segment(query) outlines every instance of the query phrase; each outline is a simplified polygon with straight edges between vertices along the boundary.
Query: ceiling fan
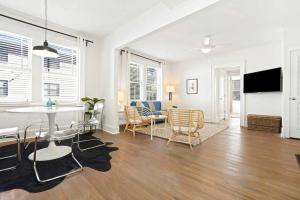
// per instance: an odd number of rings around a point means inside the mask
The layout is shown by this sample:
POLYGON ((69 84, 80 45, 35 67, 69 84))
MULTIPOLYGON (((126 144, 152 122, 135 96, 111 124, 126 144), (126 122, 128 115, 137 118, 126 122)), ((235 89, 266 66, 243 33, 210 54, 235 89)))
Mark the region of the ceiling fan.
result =
POLYGON ((205 38, 204 36, 203 43, 203 44, 201 48, 200 47, 201 52, 206 54, 211 52, 216 46, 211 43, 211 39, 210 36, 206 36, 205 38))

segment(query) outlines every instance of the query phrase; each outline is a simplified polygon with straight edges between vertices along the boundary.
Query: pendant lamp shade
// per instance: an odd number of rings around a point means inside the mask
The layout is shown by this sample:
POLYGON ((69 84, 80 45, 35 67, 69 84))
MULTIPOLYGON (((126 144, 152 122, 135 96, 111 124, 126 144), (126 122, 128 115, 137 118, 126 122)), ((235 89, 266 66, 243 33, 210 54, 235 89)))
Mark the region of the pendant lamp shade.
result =
POLYGON ((48 46, 48 42, 45 40, 43 44, 44 45, 34 46, 33 49, 33 53, 38 56, 45 57, 53 58, 57 58, 59 55, 56 49, 52 48, 48 46))
POLYGON ((34 46, 33 49, 33 54, 37 55, 37 56, 53 58, 57 58, 59 55, 57 50, 53 48, 49 47, 47 40, 47 0, 45 0, 45 40, 43 44, 43 45, 34 46))

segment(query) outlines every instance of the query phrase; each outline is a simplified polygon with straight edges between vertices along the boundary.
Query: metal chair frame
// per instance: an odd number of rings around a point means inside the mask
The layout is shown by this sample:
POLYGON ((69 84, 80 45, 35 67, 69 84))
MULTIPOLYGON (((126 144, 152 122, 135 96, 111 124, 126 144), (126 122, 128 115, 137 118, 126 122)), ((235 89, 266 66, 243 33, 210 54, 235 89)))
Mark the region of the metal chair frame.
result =
POLYGON ((6 135, 4 134, 0 136, 0 139, 5 139, 9 138, 14 139, 17 141, 17 152, 18 153, 14 154, 8 156, 0 157, 0 160, 3 160, 12 158, 16 157, 18 161, 18 164, 17 164, 13 166, 1 169, 0 168, 0 172, 2 172, 10 170, 15 170, 20 163, 21 161, 20 144, 20 136, 18 130, 17 130, 15 135, 6 135))
MULTIPOLYGON (((30 144, 32 141, 27 142, 26 139, 27 141, 27 135, 28 129, 36 126, 39 126, 41 130, 41 127, 40 127, 42 123, 49 123, 46 121, 41 121, 43 122, 38 122, 32 123, 25 128, 24 133, 23 143, 24 145, 24 149, 27 149, 30 144)), ((57 123, 55 124, 56 126, 57 131, 59 131, 59 127, 57 123)))
MULTIPOLYGON (((66 136, 61 137, 51 138, 52 140, 59 141, 69 139, 71 139, 71 154, 72 158, 79 167, 80 168, 76 169, 75 168, 71 171, 67 173, 62 174, 51 178, 45 179, 41 179, 38 172, 37 166, 36 155, 38 139, 38 136, 35 137, 34 155, 33 166, 36 177, 38 181, 39 182, 43 183, 47 182, 61 178, 68 176, 81 171, 83 170, 83 166, 81 164, 76 158, 74 155, 73 150, 73 146, 74 142, 73 140, 76 135, 77 129, 74 134, 73 134, 68 137, 64 137, 66 136)), ((41 134, 41 130, 40 128, 40 132, 41 134)))
MULTIPOLYGON (((72 123, 70 128, 72 128, 75 124, 78 128, 77 141, 73 142, 77 144, 77 148, 82 152, 99 147, 104 146, 107 144, 105 143, 101 144, 85 148, 80 147, 80 143, 82 143, 92 141, 101 141, 98 139, 92 139, 80 140, 80 134, 83 133, 85 133, 85 127, 88 126, 93 126, 98 127, 96 126, 100 125, 102 130, 103 109, 104 107, 104 102, 97 102, 95 105, 93 112, 93 116, 100 115, 101 118, 100 118, 99 122, 94 123, 90 122, 86 123, 85 121, 85 117, 83 122, 76 123, 72 123), (102 104, 100 113, 97 113, 97 104, 102 104), (80 131, 81 128, 84 131, 82 132, 80 131)), ((85 109, 84 116, 85 116, 85 114, 89 109, 88 104, 85 105, 85 109)))

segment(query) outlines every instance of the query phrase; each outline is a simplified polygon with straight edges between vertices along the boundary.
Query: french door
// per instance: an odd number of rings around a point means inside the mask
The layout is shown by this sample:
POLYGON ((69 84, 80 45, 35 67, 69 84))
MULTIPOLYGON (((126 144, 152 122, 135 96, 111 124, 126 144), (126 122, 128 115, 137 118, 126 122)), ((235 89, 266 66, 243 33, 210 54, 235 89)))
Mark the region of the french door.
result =
POLYGON ((290 120, 291 124, 290 125, 290 136, 294 138, 300 138, 300 50, 296 50, 298 51, 293 51, 291 54, 291 94, 289 99, 290 101, 290 115, 291 113, 290 120))

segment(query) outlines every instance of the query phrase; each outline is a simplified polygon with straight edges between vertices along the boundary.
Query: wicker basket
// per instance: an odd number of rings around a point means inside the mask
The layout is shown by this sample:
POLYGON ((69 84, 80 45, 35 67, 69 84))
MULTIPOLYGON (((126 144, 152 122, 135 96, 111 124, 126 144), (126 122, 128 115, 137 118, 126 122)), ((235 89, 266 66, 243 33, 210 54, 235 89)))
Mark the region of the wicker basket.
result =
POLYGON ((247 117, 248 126, 248 130, 263 131, 270 132, 279 133, 281 132, 282 124, 282 118, 279 116, 258 115, 253 114, 249 114, 247 117))

